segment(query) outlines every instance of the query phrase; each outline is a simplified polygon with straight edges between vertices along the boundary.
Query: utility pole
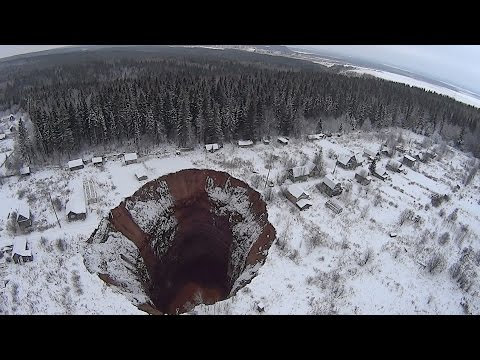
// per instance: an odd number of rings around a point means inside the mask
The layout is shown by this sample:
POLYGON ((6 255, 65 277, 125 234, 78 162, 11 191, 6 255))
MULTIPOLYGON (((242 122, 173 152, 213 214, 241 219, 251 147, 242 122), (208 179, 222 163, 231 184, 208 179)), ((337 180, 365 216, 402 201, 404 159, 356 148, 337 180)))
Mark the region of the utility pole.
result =
POLYGON ((56 212, 55 207, 53 203, 53 200, 52 200, 50 192, 48 192, 52 207, 54 211, 59 227, 61 228, 61 224, 60 223, 56 212))

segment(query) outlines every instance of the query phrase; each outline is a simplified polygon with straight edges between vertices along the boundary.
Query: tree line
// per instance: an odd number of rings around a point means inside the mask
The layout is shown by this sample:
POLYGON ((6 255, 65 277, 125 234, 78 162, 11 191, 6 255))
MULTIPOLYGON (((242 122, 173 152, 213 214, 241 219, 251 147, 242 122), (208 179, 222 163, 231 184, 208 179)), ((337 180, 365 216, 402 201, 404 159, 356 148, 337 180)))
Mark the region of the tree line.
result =
POLYGON ((69 64, 43 69, 29 74, 29 78, 21 77, 19 83, 10 80, 2 95, 3 103, 17 103, 29 113, 32 128, 27 131, 23 122, 19 131, 19 147, 25 160, 33 161, 39 157, 58 153, 72 155, 86 147, 115 142, 120 144, 132 140, 139 150, 144 146, 169 141, 183 148, 211 142, 223 143, 239 139, 259 140, 266 135, 281 135, 299 137, 306 133, 326 131, 326 124, 334 122, 340 131, 397 126, 427 135, 438 134, 480 158, 480 146, 477 140, 480 134, 480 110, 447 97, 405 85, 368 77, 348 76, 318 69, 286 68, 220 59, 206 58, 191 59, 179 57, 171 59, 96 61, 80 64, 69 64))

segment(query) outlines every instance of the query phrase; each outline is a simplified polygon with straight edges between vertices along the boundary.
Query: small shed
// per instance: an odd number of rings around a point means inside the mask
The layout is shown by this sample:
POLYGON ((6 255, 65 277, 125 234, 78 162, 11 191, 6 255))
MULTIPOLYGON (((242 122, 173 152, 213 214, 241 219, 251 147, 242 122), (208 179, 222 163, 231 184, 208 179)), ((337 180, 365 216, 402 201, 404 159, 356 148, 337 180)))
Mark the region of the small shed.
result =
POLYGON ((415 165, 416 161, 417 160, 413 157, 409 155, 405 154, 403 158, 403 159, 402 163, 407 166, 412 167, 415 165))
POLYGON ((93 157, 92 160, 93 165, 98 166, 102 166, 103 164, 103 158, 101 157, 93 157))
POLYGON ((27 176, 31 174, 30 168, 29 166, 25 166, 21 168, 19 172, 21 176, 27 176))
POLYGON ((363 168, 358 168, 355 174, 355 180, 361 184, 364 185, 369 185, 371 181, 371 177, 369 176, 369 172, 367 169, 363 168))
POLYGON ((28 262, 33 261, 32 251, 28 247, 27 241, 25 237, 15 237, 13 245, 12 258, 15 264, 21 264, 25 262, 28 262))
POLYGON ((301 210, 305 210, 313 206, 313 203, 308 199, 302 199, 296 202, 296 206, 301 210))
POLYGON ((137 162, 138 158, 137 153, 125 153, 124 155, 124 159, 125 165, 127 165, 132 164, 137 162))
POLYGON ((214 152, 218 151, 220 148, 219 144, 215 143, 211 144, 206 144, 205 147, 206 151, 209 152, 213 153, 214 152))
POLYGON ((262 140, 263 144, 268 145, 269 145, 271 140, 270 136, 265 136, 262 140))
POLYGON ((138 169, 135 173, 135 175, 138 181, 142 181, 147 179, 148 177, 144 169, 138 169))
POLYGON ((387 164, 385 168, 394 172, 401 172, 402 170, 402 165, 400 162, 393 159, 390 159, 387 164))
POLYGON ((317 134, 313 134, 307 135, 307 140, 311 141, 315 141, 323 139, 326 137, 325 134, 321 133, 317 134))
POLYGON ((289 139, 285 137, 278 137, 277 140, 280 144, 284 145, 288 145, 289 141, 289 139))
POLYGON ((322 192, 331 197, 340 195, 342 193, 343 189, 340 182, 333 177, 332 175, 328 174, 322 179, 322 181, 318 184, 315 186, 322 192))
POLYGON ((239 147, 245 148, 246 147, 252 147, 254 144, 252 140, 239 140, 238 143, 239 147))
POLYGON ((2 133, 0 135, 0 140, 2 140, 6 139, 6 134, 2 133))
POLYGON ((17 223, 20 229, 24 230, 31 226, 32 226, 32 222, 30 208, 28 204, 24 203, 23 203, 19 205, 17 212, 17 223))
POLYGON ((84 167, 84 164, 82 159, 78 159, 70 161, 69 160, 68 165, 69 169, 72 171, 76 170, 81 169, 84 167))
POLYGON ((394 154, 394 150, 389 147, 385 146, 383 146, 380 152, 381 152, 381 154, 386 156, 388 157, 392 157, 394 154))
POLYGON ((87 210, 86 209, 85 200, 83 194, 78 192, 73 194, 72 194, 69 200, 66 204, 66 214, 69 221, 80 220, 86 220, 86 214, 87 210))

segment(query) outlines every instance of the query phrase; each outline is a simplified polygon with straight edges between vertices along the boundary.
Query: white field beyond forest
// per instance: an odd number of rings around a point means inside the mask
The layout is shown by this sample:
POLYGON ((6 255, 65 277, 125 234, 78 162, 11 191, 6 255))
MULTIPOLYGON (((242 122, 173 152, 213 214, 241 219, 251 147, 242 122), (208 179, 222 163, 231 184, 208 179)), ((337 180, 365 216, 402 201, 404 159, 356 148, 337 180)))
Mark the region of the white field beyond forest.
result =
MULTIPOLYGON (((478 174, 468 186, 462 185, 472 159, 451 147, 448 154, 427 164, 420 163, 416 169, 408 169, 407 174, 390 172, 391 179, 384 182, 374 177, 370 185, 363 186, 353 180, 355 171, 336 168, 335 176, 352 189, 337 198, 344 208, 338 216, 324 206, 328 198, 314 187, 321 178, 312 178, 300 184, 311 194, 313 207, 301 212, 282 195, 277 179, 284 171, 290 157, 296 166, 313 159, 315 152, 322 146, 326 170, 331 173, 336 163, 326 155, 331 151, 340 152, 345 148, 362 153, 364 148, 378 149, 382 141, 380 133, 356 132, 315 142, 292 139, 287 147, 272 141, 270 145, 258 144, 248 149, 229 144, 216 153, 206 153, 201 145, 194 151, 176 155, 174 146, 164 145, 151 150, 153 154, 139 157, 139 163, 126 166, 118 156, 108 157, 103 168, 98 168, 89 163, 82 170, 70 171, 65 166, 53 166, 34 170, 30 177, 13 177, 2 179, 0 198, 0 248, 13 243, 14 237, 7 229, 7 216, 22 200, 29 203, 33 215, 34 231, 26 236, 35 261, 20 265, 0 259, 6 266, 0 273, 0 285, 9 280, 5 287, 0 286, 0 313, 5 314, 143 314, 124 296, 88 271, 83 262, 87 239, 110 210, 148 181, 169 173, 188 168, 207 168, 227 172, 263 192, 267 172, 266 164, 273 154, 275 159, 269 177, 274 182, 273 195, 267 206, 269 220, 277 230, 277 239, 271 247, 266 261, 252 282, 231 298, 210 306, 199 305, 193 311, 199 314, 257 314, 256 304, 263 303, 266 314, 447 314, 480 313, 479 279, 475 278, 468 292, 464 291, 450 275, 449 268, 460 259, 462 249, 471 246, 479 256, 480 215, 479 180, 478 174), (69 194, 80 188, 86 179, 96 182, 99 202, 88 206, 87 220, 68 223, 64 208, 58 212, 60 229, 48 197, 59 198, 64 206, 69 194), (424 267, 435 252, 446 260, 432 274, 424 267), (419 223, 408 221, 399 226, 400 213, 409 208, 422 219, 419 223), (450 200, 437 207, 431 206, 431 192, 450 195, 450 200), (149 179, 139 182, 134 175, 138 169, 144 169, 149 179), (455 208, 459 208, 457 220, 446 220, 455 208), (451 234, 449 240, 443 245, 438 239, 445 233, 451 234), (394 239, 389 236, 390 231, 399 234, 394 239)), ((423 136, 403 131, 406 148, 420 148, 423 136)), ((388 159, 383 156, 376 167, 382 167, 388 159)), ((479 272, 478 258, 471 271, 479 272)), ((8 143, 0 143, 1 147, 9 147, 8 143)))

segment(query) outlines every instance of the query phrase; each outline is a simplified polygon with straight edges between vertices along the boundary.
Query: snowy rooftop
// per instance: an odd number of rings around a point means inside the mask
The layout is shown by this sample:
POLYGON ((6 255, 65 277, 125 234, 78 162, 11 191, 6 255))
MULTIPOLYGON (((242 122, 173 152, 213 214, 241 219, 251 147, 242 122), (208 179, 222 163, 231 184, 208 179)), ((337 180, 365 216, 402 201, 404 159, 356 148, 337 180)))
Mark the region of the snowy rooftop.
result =
POLYGON ((6 135, 2 133, 1 135, 0 133, 0 140, 7 138, 6 137, 6 135))
POLYGON ((246 146, 253 145, 253 141, 251 140, 239 140, 238 143, 239 146, 246 146))
POLYGON ((103 161, 102 157, 93 157, 92 159, 92 163, 95 164, 102 163, 103 161))
POLYGON ((369 149, 365 149, 364 152, 366 154, 369 156, 374 157, 377 155, 377 151, 369 149))
POLYGON ((68 214, 71 212, 75 214, 79 214, 86 213, 86 209, 85 200, 83 195, 80 191, 76 193, 72 194, 69 200, 66 204, 66 214, 68 214))
POLYGON ((402 164, 399 162, 393 159, 391 159, 388 161, 388 165, 391 167, 398 169, 402 164))
POLYGON ((339 162, 344 165, 347 165, 349 161, 352 157, 354 155, 343 154, 338 157, 338 162, 339 162))
POLYGON ((135 171, 135 175, 137 178, 141 178, 142 177, 147 176, 147 174, 144 168, 140 168, 135 171))
POLYGON ((288 144, 288 139, 287 139, 284 137, 278 137, 278 141, 279 141, 285 144, 288 144))
POLYGON ((297 185, 290 185, 288 188, 289 193, 295 197, 296 198, 298 198, 304 194, 309 197, 309 193, 307 192, 301 187, 297 185))
POLYGON ((296 203, 297 206, 302 209, 303 208, 306 206, 313 206, 313 204, 310 200, 306 199, 302 199, 300 200, 296 203))
POLYGON ((68 162, 68 166, 70 169, 75 167, 82 166, 83 166, 83 160, 81 159, 75 159, 77 160, 73 160, 68 162))
POLYGON ((369 173, 369 171, 367 169, 363 168, 359 168, 358 170, 357 168, 356 174, 364 178, 367 178, 369 173))
POLYGON ((415 160, 416 159, 408 155, 404 155, 404 156, 406 159, 414 162, 415 160))
POLYGON ((20 202, 22 203, 19 203, 17 212, 17 216, 22 216, 27 219, 31 218, 30 217, 30 208, 28 204, 26 203, 20 202))
POLYGON ((124 156, 124 160, 126 161, 130 161, 135 160, 139 157, 137 157, 137 153, 125 153, 124 156))
POLYGON ((31 250, 26 250, 26 238, 24 237, 18 237, 14 240, 13 245, 13 250, 12 254, 17 254, 21 256, 31 256, 31 250))
POLYGON ((321 133, 319 134, 315 134, 307 135, 307 138, 310 140, 320 140, 325 137, 325 135, 321 133))
POLYGON ((28 166, 24 166, 26 167, 22 167, 20 170, 20 174, 22 175, 25 175, 30 174, 30 167, 28 166))
POLYGON ((216 150, 220 149, 219 148, 219 145, 216 143, 212 144, 206 144, 205 147, 207 151, 216 150))
POLYGON ((327 174, 323 179, 322 181, 326 184, 329 188, 334 189, 337 184, 339 183, 331 174, 327 174))

